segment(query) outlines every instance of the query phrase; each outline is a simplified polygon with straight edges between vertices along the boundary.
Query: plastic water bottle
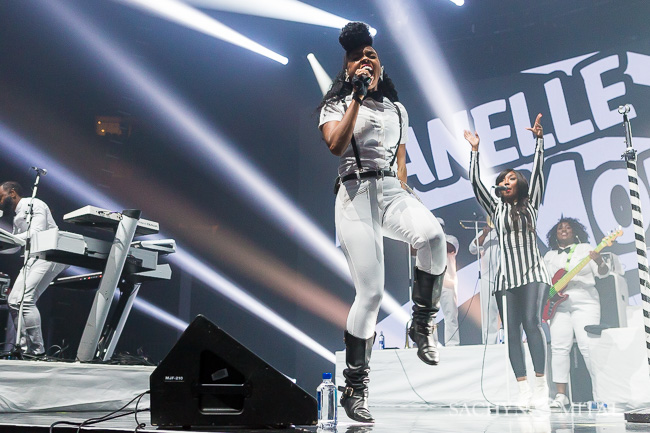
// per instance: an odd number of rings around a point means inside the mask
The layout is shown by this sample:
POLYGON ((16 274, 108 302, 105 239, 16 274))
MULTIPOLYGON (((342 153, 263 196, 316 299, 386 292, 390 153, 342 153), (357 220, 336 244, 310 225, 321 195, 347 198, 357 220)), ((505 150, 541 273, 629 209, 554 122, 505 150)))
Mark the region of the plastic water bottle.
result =
POLYGON ((318 411, 318 426, 322 428, 335 428, 337 421, 337 391, 336 387, 332 381, 332 373, 323 373, 322 378, 324 379, 317 389, 318 411))
POLYGON ((379 345, 379 349, 384 349, 385 347, 385 338, 383 334, 383 330, 382 332, 380 332, 378 344, 379 345))
POLYGON ((498 330, 497 339, 497 343, 500 344, 504 344, 505 342, 505 335, 503 327, 498 330))
POLYGON ((588 410, 593 411, 607 411, 607 407, 608 407, 606 403, 598 401, 589 401, 588 400, 587 405, 588 410))

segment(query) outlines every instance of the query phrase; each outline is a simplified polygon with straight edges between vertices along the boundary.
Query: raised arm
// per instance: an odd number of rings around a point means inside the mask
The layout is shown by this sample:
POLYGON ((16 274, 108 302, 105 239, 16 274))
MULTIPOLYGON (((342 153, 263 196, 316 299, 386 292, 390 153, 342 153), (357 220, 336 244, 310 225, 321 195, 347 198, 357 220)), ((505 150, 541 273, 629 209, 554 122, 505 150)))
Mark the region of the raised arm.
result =
POLYGON ((536 149, 535 151, 531 177, 529 199, 530 197, 530 202, 535 209, 539 208, 543 196, 545 184, 544 181, 543 169, 544 155, 543 129, 540 122, 542 115, 541 113, 537 115, 533 128, 526 128, 536 136, 536 149))
POLYGON ((469 142, 472 148, 469 173, 471 183, 476 197, 479 203, 490 216, 493 217, 497 204, 496 200, 491 196, 489 191, 481 181, 478 158, 478 150, 480 139, 476 131, 473 135, 470 131, 464 130, 464 138, 469 142))

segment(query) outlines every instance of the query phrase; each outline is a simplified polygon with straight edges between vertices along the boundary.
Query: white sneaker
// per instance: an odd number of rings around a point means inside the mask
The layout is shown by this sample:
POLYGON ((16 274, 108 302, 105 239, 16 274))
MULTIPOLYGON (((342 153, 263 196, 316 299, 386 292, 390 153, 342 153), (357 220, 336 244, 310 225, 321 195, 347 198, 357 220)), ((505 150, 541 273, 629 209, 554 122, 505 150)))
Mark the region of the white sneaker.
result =
POLYGON ((532 392, 528 380, 517 381, 519 391, 517 403, 517 406, 524 408, 529 408, 531 404, 532 392))
POLYGON ((549 407, 555 409, 563 409, 571 404, 568 398, 565 394, 558 393, 550 404, 549 407))
POLYGON ((549 389, 547 381, 545 376, 540 377, 536 376, 534 381, 533 390, 533 394, 531 400, 531 407, 538 409, 545 410, 549 410, 549 389))

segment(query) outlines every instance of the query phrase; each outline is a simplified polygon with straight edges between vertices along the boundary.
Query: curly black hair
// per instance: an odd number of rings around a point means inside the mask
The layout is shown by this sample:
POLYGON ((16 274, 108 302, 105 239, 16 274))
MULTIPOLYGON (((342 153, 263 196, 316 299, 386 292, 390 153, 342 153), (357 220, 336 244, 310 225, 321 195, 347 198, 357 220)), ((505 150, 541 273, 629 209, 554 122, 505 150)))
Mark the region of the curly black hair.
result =
POLYGON ((362 22, 348 22, 342 29, 339 38, 339 42, 344 49, 348 53, 361 47, 372 46, 373 42, 369 27, 368 25, 362 22))
POLYGON ((551 249, 555 250, 559 248, 557 237, 557 230, 558 226, 562 223, 568 223, 571 227, 574 235, 576 236, 578 243, 587 243, 589 240, 586 227, 575 218, 561 216, 558 222, 551 228, 547 234, 547 243, 551 249))
MULTIPOLYGON (((349 53, 361 47, 372 46, 373 40, 367 24, 359 22, 351 22, 344 26, 339 37, 339 42, 346 52, 343 58, 343 66, 333 81, 332 85, 316 109, 316 113, 320 113, 321 110, 326 104, 339 102, 352 93, 353 87, 350 81, 346 81, 347 58, 349 53)), ((396 89, 388 74, 384 72, 382 79, 378 82, 377 90, 394 103, 399 101, 396 89)))

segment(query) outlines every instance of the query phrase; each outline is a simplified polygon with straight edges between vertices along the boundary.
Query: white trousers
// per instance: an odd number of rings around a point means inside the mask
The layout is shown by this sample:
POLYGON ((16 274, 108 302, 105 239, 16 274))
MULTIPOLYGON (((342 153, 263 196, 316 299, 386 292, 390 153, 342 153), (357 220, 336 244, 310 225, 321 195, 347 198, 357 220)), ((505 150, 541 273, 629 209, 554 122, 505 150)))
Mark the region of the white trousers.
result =
POLYGON ((21 339, 19 343, 26 354, 39 354, 44 352, 40 313, 36 305, 37 301, 57 275, 69 266, 34 258, 30 258, 16 279, 8 299, 8 305, 14 322, 14 326, 18 326, 20 302, 23 301, 23 314, 21 320, 21 339))
POLYGON ((440 304, 444 317, 444 346, 458 346, 460 342, 458 315, 457 294, 457 290, 454 288, 443 287, 441 294, 440 304))
POLYGON ((497 343, 499 327, 499 315, 498 308, 495 296, 493 293, 495 288, 495 282, 488 279, 488 276, 482 273, 481 278, 480 302, 481 306, 482 343, 495 344, 497 343))
POLYGON ((335 215, 337 234, 348 263, 357 295, 347 318, 347 331, 358 338, 367 339, 373 335, 379 309, 384 291, 384 269, 383 236, 409 243, 416 251, 416 266, 422 271, 436 275, 442 274, 446 266, 446 241, 442 228, 431 212, 413 196, 404 190, 397 178, 387 177, 383 179, 368 179, 348 181, 341 186, 336 198, 335 215))
POLYGON ((589 372, 592 372, 588 347, 589 337, 584 327, 588 325, 596 325, 600 323, 600 304, 597 290, 593 287, 570 289, 566 292, 570 297, 560 305, 550 323, 552 362, 552 378, 555 383, 568 383, 570 368, 570 352, 573 345, 574 335, 589 372))

